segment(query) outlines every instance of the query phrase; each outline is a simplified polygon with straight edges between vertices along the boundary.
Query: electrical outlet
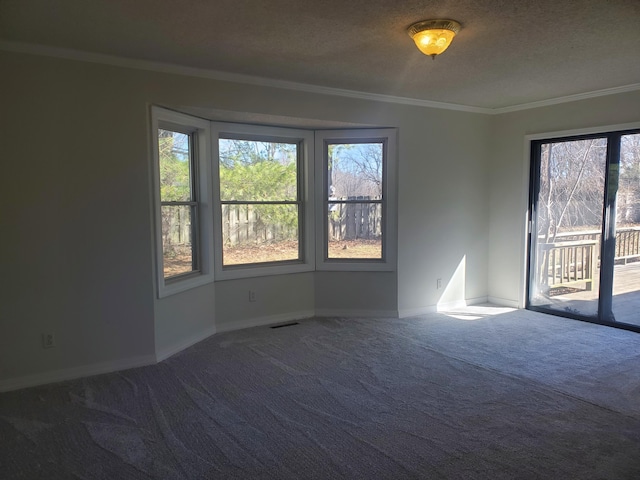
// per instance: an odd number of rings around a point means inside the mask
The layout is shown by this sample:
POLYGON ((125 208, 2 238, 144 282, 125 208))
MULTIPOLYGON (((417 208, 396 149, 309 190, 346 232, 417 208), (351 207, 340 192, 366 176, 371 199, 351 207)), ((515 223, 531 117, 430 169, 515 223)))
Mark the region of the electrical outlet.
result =
POLYGON ((249 302, 256 302, 257 300, 256 291, 254 290, 249 290, 249 296, 248 294, 249 300, 249 302))
POLYGON ((43 348, 46 349, 56 347, 56 342, 55 335, 52 333, 44 333, 42 334, 42 338, 43 348))
POLYGON ((437 289, 441 289, 442 285, 442 281, 441 278, 438 278, 436 281, 436 287, 437 289))

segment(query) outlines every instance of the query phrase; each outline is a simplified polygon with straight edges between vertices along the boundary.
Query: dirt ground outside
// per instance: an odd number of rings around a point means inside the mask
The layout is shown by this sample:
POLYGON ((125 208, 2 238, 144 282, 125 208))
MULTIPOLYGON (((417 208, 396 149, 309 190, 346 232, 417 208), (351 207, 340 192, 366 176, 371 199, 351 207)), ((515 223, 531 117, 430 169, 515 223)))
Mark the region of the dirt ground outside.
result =
MULTIPOLYGON (((225 266, 293 260, 298 260, 298 241, 285 241, 264 244, 244 245, 225 248, 223 253, 225 266)), ((329 259, 380 259, 382 252, 381 239, 373 240, 358 239, 354 240, 329 241, 329 259)), ((164 259, 164 272, 166 278, 192 271, 192 263, 190 249, 185 249, 182 251, 176 250, 173 255, 166 255, 164 259)))

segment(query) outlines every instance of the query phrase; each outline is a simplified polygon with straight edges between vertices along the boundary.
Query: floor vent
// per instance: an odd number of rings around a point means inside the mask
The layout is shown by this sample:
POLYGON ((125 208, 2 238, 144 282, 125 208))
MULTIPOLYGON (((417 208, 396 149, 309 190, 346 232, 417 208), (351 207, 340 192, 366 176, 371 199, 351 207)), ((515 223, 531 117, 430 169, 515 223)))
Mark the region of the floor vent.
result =
POLYGON ((297 322, 290 322, 292 323, 288 323, 274 326, 269 327, 272 329, 274 329, 286 327, 297 325, 300 324, 297 322))

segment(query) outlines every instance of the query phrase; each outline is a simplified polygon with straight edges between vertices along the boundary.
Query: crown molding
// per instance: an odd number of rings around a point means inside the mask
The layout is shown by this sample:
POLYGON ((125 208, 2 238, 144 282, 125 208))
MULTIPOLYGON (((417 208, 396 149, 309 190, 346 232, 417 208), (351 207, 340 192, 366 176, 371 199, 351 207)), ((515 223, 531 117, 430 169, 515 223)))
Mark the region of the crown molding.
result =
POLYGON ((492 115, 508 113, 555 105, 563 103, 640 90, 640 83, 606 89, 499 108, 489 108, 434 101, 336 88, 220 71, 145 60, 125 58, 116 56, 42 45, 0 40, 0 50, 18 53, 37 55, 142 70, 186 76, 220 81, 306 92, 315 94, 337 96, 356 99, 431 108, 492 115))
POLYGON ((527 103, 511 106, 491 109, 491 114, 500 114, 509 113, 537 108, 550 106, 577 101, 611 95, 636 91, 640 90, 640 83, 637 83, 629 85, 610 88, 589 92, 564 96, 551 99, 527 103))
POLYGON ((45 56, 127 68, 194 77, 236 83, 306 92, 323 95, 328 95, 381 102, 485 114, 491 113, 491 109, 485 108, 388 95, 349 90, 261 77, 185 66, 174 64, 127 58, 49 46, 6 41, 0 41, 0 50, 19 53, 45 56))

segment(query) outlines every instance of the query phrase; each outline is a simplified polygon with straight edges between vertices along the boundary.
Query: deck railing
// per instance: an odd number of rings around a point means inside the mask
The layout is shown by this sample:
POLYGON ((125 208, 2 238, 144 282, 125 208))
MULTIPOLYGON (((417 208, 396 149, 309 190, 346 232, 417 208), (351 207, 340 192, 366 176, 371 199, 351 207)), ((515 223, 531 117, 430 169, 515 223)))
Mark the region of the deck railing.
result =
POLYGON ((615 259, 621 261, 626 264, 628 260, 640 258, 640 227, 633 227, 620 229, 616 232, 616 248, 615 259))
POLYGON ((586 289, 591 291, 593 283, 597 240, 578 240, 576 241, 560 242, 548 243, 539 245, 543 260, 545 260, 547 276, 547 285, 550 289, 562 286, 572 286, 584 284, 586 289))
MULTIPOLYGON (((565 286, 577 286, 584 285, 586 290, 591 290, 597 267, 599 263, 600 245, 600 231, 577 231, 575 232, 566 232, 556 235, 554 242, 539 244, 539 254, 544 266, 542 271, 547 273, 547 287, 554 288, 565 286)), ((628 260, 640 259, 640 227, 624 227, 616 230, 615 262, 626 264, 628 260)))

